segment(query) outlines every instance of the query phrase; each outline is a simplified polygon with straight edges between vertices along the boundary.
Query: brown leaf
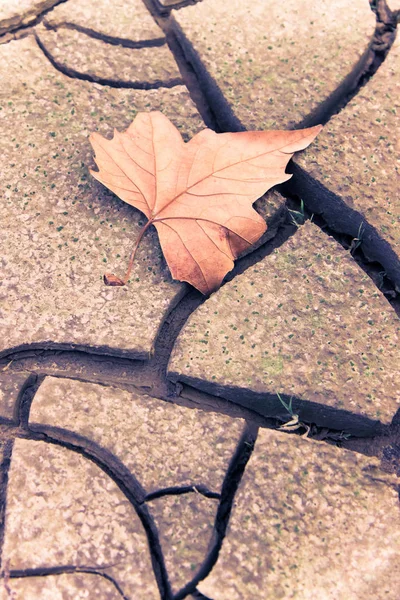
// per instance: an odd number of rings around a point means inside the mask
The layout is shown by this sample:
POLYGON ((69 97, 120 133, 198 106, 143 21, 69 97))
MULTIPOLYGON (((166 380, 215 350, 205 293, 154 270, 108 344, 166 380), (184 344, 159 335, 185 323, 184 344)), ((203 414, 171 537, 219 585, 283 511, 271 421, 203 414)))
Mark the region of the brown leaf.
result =
POLYGON ((108 140, 96 133, 92 134, 90 140, 96 154, 95 158, 99 171, 90 173, 123 200, 143 212, 148 220, 137 241, 125 280, 111 279, 111 285, 122 285, 128 279, 135 251, 145 230, 152 224, 156 227, 163 252, 173 277, 190 283, 204 294, 208 294, 219 287, 224 277, 233 267, 235 258, 259 239, 266 229, 266 223, 252 207, 253 202, 273 186, 288 180, 292 176, 285 173, 285 168, 293 153, 307 147, 321 130, 321 126, 292 131, 261 131, 217 134, 208 129, 201 131, 187 143, 183 141, 179 132, 161 112, 139 113, 125 133, 115 132, 112 140, 108 140))

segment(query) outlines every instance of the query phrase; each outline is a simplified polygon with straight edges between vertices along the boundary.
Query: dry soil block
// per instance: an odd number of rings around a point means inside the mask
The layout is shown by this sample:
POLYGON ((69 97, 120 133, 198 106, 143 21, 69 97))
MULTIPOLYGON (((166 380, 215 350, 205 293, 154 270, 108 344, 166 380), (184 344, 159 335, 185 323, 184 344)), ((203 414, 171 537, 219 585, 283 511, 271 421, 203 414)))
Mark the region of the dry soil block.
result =
POLYGON ((369 278, 356 264, 349 253, 312 223, 308 222, 281 247, 223 287, 192 314, 177 341, 169 366, 169 377, 245 405, 267 416, 277 415, 288 421, 288 414, 277 398, 276 393, 295 397, 294 410, 306 421, 355 433, 372 432, 378 421, 389 424, 400 405, 399 341, 400 321, 391 307, 369 278))
POLYGON ((364 68, 368 49, 375 30, 375 19, 367 0, 356 0, 350 3, 345 0, 289 0, 279 3, 274 0, 265 0, 258 2, 244 2, 240 0, 205 0, 173 13, 175 21, 174 31, 188 61, 193 65, 220 125, 224 129, 240 128, 240 124, 247 129, 292 128, 314 114, 314 123, 318 123, 318 112, 333 106, 346 95, 364 68))
POLYGON ((123 287, 105 287, 102 278, 104 271, 123 273, 144 218, 139 212, 121 201, 89 175, 89 168, 94 168, 93 153, 88 138, 90 133, 97 130, 110 139, 114 128, 125 130, 139 111, 161 110, 189 137, 202 128, 202 122, 184 86, 147 91, 114 89, 66 77, 51 66, 33 38, 29 37, 0 46, 2 89, 0 93, 0 136, 2 140, 1 193, 4 199, 0 211, 3 233, 1 240, 2 276, 0 317, 2 324, 0 353, 27 346, 42 347, 84 348, 91 351, 145 357, 149 355, 162 320, 185 290, 184 285, 173 281, 163 260, 155 233, 146 236, 140 248, 129 286, 123 287))
MULTIPOLYGON (((6 525, 2 560, 7 562, 9 569, 48 568, 68 565, 103 570, 115 578, 125 593, 131 597, 146 597, 156 600, 158 596, 157 586, 154 580, 146 536, 140 521, 133 508, 114 482, 98 467, 80 455, 65 448, 34 441, 16 440, 13 451, 7 494, 6 525)), ((67 586, 75 584, 73 580, 67 586)))
MULTIPOLYGON (((189 582, 206 557, 213 530, 220 489, 243 428, 243 421, 217 414, 184 408, 147 397, 142 397, 117 389, 65 379, 46 378, 34 397, 30 417, 30 429, 47 439, 58 439, 62 447, 31 440, 17 440, 14 446, 8 480, 5 542, 3 556, 10 570, 59 568, 64 565, 95 570, 111 575, 127 596, 155 600, 159 598, 152 572, 144 529, 133 507, 136 503, 147 507, 159 536, 172 588, 177 591, 189 582), (94 457, 103 470, 85 457, 80 448, 94 457), (134 501, 126 494, 126 485, 134 496, 134 501), (184 494, 177 494, 183 486, 187 488, 184 494), (125 485, 118 489, 116 481, 125 485)), ((77 580, 69 573, 68 577, 56 578, 47 584, 50 590, 70 598, 77 580)), ((15 583, 15 589, 34 598, 34 582, 15 583)), ((99 598, 113 598, 101 589, 99 598)))
POLYGON ((17 402, 26 388, 35 381, 35 377, 26 372, 16 372, 2 371, 0 368, 0 422, 4 422, 15 421, 17 418, 17 402))
POLYGON ((122 43, 131 47, 147 45, 160 45, 165 43, 165 37, 162 31, 155 22, 141 0, 116 0, 111 3, 107 0, 70 0, 66 3, 62 3, 46 16, 45 23, 53 28, 64 26, 74 28, 105 40, 122 43))
POLYGON ((166 45, 159 47, 130 48, 119 45, 114 45, 92 37, 81 32, 67 28, 60 28, 55 31, 49 30, 42 26, 36 29, 40 43, 48 56, 61 71, 72 76, 114 86, 148 89, 160 87, 171 87, 182 83, 181 77, 172 54, 166 45))
POLYGON ((166 496, 148 503, 149 509, 155 519, 160 535, 160 539, 173 590, 176 592, 188 582, 195 574, 206 557, 208 549, 212 537, 214 521, 219 500, 207 498, 198 493, 192 493, 178 496, 166 496))
POLYGON ((233 420, 223 415, 185 408, 148 397, 144 397, 117 389, 65 379, 46 378, 36 394, 32 406, 30 417, 32 428, 40 430, 46 425, 61 427, 91 440, 114 454, 133 473, 148 492, 172 486, 203 485, 219 493, 227 467, 243 429, 243 420, 237 419, 233 420))
POLYGON ((60 0, 6 0, 1 3, 0 8, 0 35, 16 29, 20 27, 26 26, 33 21, 44 11, 55 5, 60 0))
POLYGON ((197 587, 208 597, 220 600, 262 600, 269 598, 284 600, 336 600, 341 597, 350 600, 397 600, 400 587, 399 551, 400 545, 400 516, 396 478, 379 471, 378 460, 364 457, 336 447, 262 429, 237 494, 228 530, 218 562, 207 579, 197 587))

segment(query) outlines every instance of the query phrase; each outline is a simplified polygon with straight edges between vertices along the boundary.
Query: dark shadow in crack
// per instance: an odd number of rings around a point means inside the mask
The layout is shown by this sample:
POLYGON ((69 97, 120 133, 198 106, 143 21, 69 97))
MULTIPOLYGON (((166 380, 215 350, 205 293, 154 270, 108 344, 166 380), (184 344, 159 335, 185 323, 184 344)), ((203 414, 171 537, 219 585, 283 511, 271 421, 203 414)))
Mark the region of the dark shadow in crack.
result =
MULTIPOLYGON (((243 407, 275 424, 279 421, 281 425, 291 419, 290 415, 283 406, 277 395, 267 392, 262 393, 231 385, 224 385, 170 371, 167 376, 179 385, 183 385, 183 390, 194 388, 214 397, 219 397, 243 407)), ((332 431, 338 432, 342 431, 353 436, 368 437, 382 434, 388 428, 378 420, 344 410, 308 400, 292 397, 293 412, 298 415, 300 421, 309 425, 314 424, 320 428, 327 428, 332 431)), ((292 398, 282 392, 281 397, 288 404, 292 398)))
POLYGON ((222 397, 207 393, 191 386, 177 382, 176 389, 177 396, 174 400, 177 404, 191 408, 199 408, 205 411, 215 412, 229 416, 232 418, 240 418, 260 427, 275 429, 279 427, 283 422, 275 418, 269 418, 262 415, 249 408, 222 397))
POLYGON ((23 344, 0 351, 0 359, 2 362, 13 361, 35 356, 42 356, 46 355, 51 356, 66 355, 64 356, 81 354, 91 356, 98 356, 98 360, 103 359, 100 357, 107 357, 115 359, 116 363, 127 364, 134 362, 141 363, 150 356, 147 352, 139 351, 140 352, 125 350, 121 350, 107 346, 100 345, 95 347, 71 343, 72 344, 47 341, 23 344))
POLYGON ((14 579, 36 577, 42 577, 66 574, 72 574, 76 573, 96 575, 105 579, 112 583, 123 600, 129 600, 128 596, 125 595, 117 580, 106 572, 107 567, 96 567, 63 565, 53 567, 41 567, 25 569, 14 569, 4 572, 3 570, 0 575, 3 579, 7 578, 14 579))
POLYGON ((193 599, 198 600, 212 600, 210 597, 203 594, 198 590, 196 589, 191 595, 193 599))
POLYGON ((172 486, 167 488, 163 488, 150 493, 145 496, 144 502, 149 502, 156 499, 166 496, 175 496, 190 493, 196 493, 201 495, 207 498, 216 499, 221 499, 221 494, 210 490, 205 486, 201 484, 197 485, 183 486, 172 486))
POLYGON ((143 90, 147 90, 163 88, 171 88, 178 85, 182 85, 183 81, 181 78, 175 78, 165 81, 158 80, 151 83, 144 81, 137 81, 133 82, 99 77, 92 75, 82 73, 72 68, 59 63, 51 54, 39 36, 35 33, 35 40, 45 56, 56 70, 73 79, 78 79, 101 85, 115 88, 119 88, 143 90))
POLYGON ((56 26, 54 26, 45 19, 44 19, 43 23, 47 29, 54 31, 64 28, 74 30, 85 34, 90 37, 100 40, 108 44, 121 46, 127 48, 137 49, 144 48, 159 47, 166 44, 166 40, 165 36, 153 39, 136 41, 125 38, 117 37, 98 32, 94 29, 70 22, 66 21, 56 26))
POLYGON ((10 373, 31 372, 44 376, 51 376, 99 384, 105 386, 115 386, 133 393, 152 393, 153 381, 147 373, 145 361, 104 354, 88 352, 83 350, 71 350, 67 351, 56 347, 54 349, 36 348, 29 347, 24 351, 13 348, 0 361, 0 368, 8 366, 10 373))
MULTIPOLYGON (((27 21, 26 12, 22 17, 21 21, 18 22, 6 29, 0 29, 0 36, 7 35, 8 33, 12 34, 16 34, 32 27, 40 23, 43 17, 54 9, 58 5, 67 2, 67 0, 54 0, 51 6, 48 6, 42 9, 39 13, 32 13, 27 21)), ((14 4, 16 7, 17 5, 15 2, 14 4)))
POLYGON ((5 517, 6 513, 7 491, 8 478, 11 460, 13 445, 13 439, 0 440, 1 461, 0 466, 0 571, 2 567, 2 554, 5 531, 5 517))
MULTIPOLYGON (((35 374, 31 374, 27 373, 22 370, 22 377, 26 378, 19 383, 19 388, 13 392, 10 402, 10 410, 6 412, 6 414, 0 416, 0 424, 6 425, 8 424, 15 425, 19 424, 20 418, 20 407, 21 403, 25 403, 26 399, 32 397, 36 392, 43 378, 35 374)), ((12 361, 11 361, 6 364, 5 369, 0 368, 0 372, 8 369, 12 361)), ((7 396, 7 385, 5 385, 4 391, 6 391, 6 398, 7 396)), ((8 372, 12 375, 12 370, 8 372)), ((6 373, 4 377, 8 377, 6 373)))
POLYGON ((152 15, 168 16, 171 10, 178 10, 198 3, 204 0, 170 0, 170 3, 163 4, 160 0, 145 0, 145 3, 149 9, 152 15))
POLYGON ((45 377, 44 375, 39 376, 35 374, 31 374, 28 378, 20 392, 17 399, 14 410, 15 422, 17 426, 26 427, 28 422, 29 414, 32 402, 34 397, 45 377))

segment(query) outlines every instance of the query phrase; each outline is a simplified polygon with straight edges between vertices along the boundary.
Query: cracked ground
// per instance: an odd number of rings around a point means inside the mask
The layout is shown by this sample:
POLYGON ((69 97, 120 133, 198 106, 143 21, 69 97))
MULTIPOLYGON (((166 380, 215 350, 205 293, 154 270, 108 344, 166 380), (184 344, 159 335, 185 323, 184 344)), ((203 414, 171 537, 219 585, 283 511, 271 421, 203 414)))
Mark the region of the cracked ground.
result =
POLYGON ((0 600, 266 600, 398 600, 400 587, 400 180, 399 175, 400 41, 395 37, 400 10, 399 0, 287 0, 284 4, 266 0, 116 0, 0 0, 0 188, 1 192, 0 273, 0 600), (269 228, 252 250, 238 259, 219 290, 209 297, 171 278, 153 230, 143 238, 128 287, 104 287, 103 271, 122 272, 145 218, 88 175, 95 162, 87 136, 95 130, 110 139, 114 128, 124 131, 139 111, 161 110, 188 140, 205 126, 219 132, 307 127, 322 123, 324 129, 309 149, 297 154, 287 169, 294 177, 254 203, 269 228))

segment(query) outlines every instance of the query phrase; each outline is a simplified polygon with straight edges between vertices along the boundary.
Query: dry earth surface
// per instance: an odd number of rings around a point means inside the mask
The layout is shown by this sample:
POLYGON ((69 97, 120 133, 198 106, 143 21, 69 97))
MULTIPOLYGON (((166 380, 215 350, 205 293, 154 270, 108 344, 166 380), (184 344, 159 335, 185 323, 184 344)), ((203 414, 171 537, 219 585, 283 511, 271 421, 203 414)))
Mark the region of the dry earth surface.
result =
POLYGON ((0 282, 0 600, 202 600, 337 600, 398 600, 400 585, 400 173, 399 169, 400 47, 396 34, 400 3, 395 0, 289 0, 279 5, 271 0, 117 0, 0 0, 1 277, 0 282), (186 142, 205 126, 220 132, 296 128, 322 123, 325 127, 314 143, 290 162, 291 181, 261 197, 254 205, 267 222, 267 233, 235 265, 218 291, 208 297, 171 278, 154 231, 149 231, 140 245, 129 286, 105 287, 103 271, 122 272, 145 217, 89 176, 94 163, 88 134, 95 131, 110 139, 114 128, 124 131, 138 112, 160 110, 177 126, 186 142))

